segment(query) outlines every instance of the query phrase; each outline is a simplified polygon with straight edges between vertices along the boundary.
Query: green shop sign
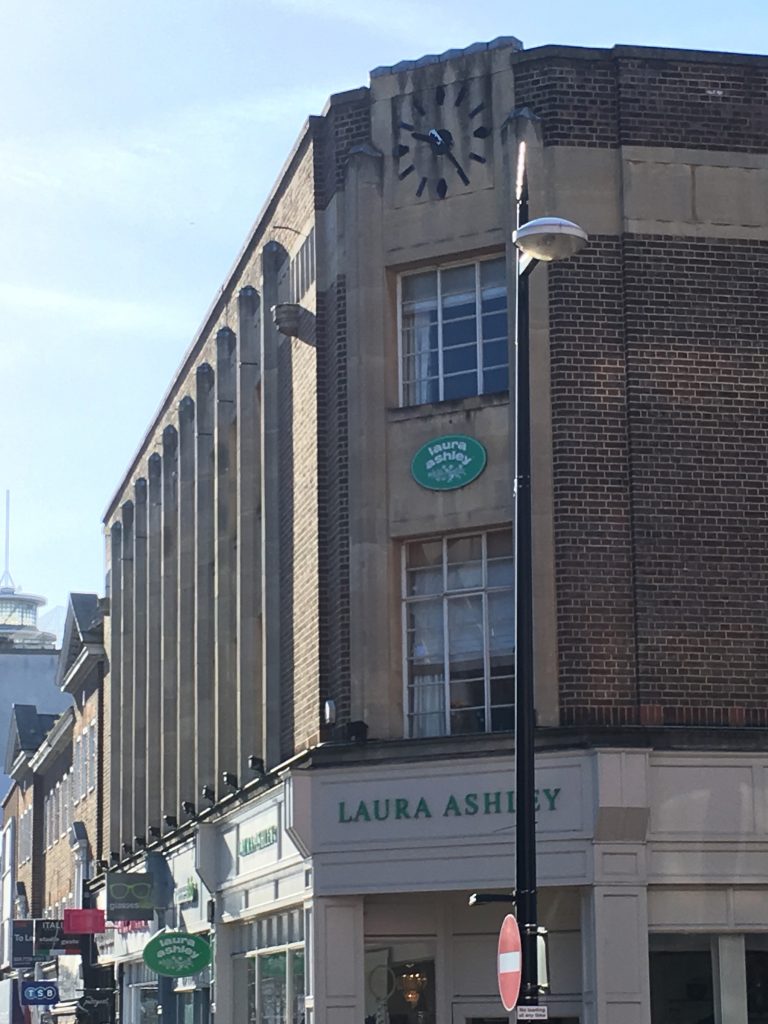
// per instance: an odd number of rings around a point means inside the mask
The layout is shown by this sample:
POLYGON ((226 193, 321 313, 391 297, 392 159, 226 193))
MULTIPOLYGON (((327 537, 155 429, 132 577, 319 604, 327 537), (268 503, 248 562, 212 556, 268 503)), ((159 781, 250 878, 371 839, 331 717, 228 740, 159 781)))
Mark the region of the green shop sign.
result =
POLYGON ((246 856, 262 850, 276 844, 278 837, 278 833, 277 826, 273 825, 257 832, 255 835, 245 837, 240 840, 238 849, 240 856, 246 856))
MULTIPOLYGON (((431 802, 425 797, 389 797, 348 802, 340 801, 338 805, 338 822, 342 824, 394 820, 420 820, 441 817, 445 818, 484 815, 515 814, 515 793, 512 789, 480 793, 472 792, 459 795, 450 794, 438 804, 431 797, 431 802)), ((561 793, 560 787, 536 789, 535 793, 535 811, 547 813, 556 812, 558 799, 561 793)))
POLYGON ((172 977, 185 977, 197 974, 211 963, 211 947, 207 940, 197 935, 181 932, 163 931, 152 937, 144 947, 143 958, 146 965, 157 974, 172 977))
POLYGON ((484 470, 487 459, 486 449, 480 442, 468 436, 462 435, 446 435, 434 439, 423 445, 414 455, 411 466, 412 476, 422 487, 433 490, 448 490, 460 488, 474 481, 484 470))

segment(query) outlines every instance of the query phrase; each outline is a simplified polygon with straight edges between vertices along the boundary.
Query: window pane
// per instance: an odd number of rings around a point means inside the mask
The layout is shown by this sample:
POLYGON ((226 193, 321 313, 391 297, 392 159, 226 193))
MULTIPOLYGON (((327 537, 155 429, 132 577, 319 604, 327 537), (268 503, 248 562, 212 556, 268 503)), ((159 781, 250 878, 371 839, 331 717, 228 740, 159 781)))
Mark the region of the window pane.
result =
POLYGON ((501 367, 506 368, 507 358, 507 343, 506 339, 494 341, 485 341, 483 345, 483 366, 485 370, 501 367))
POLYGON ((507 367, 503 367, 483 372, 483 394, 492 394, 508 390, 509 384, 509 376, 507 367))
POLYGON ((447 558, 448 566, 447 577, 449 590, 476 588, 482 586, 482 535, 473 535, 449 539, 447 545, 447 558))
POLYGON ((475 263, 465 266, 449 268, 441 272, 441 290, 444 314, 448 312, 450 317, 475 315, 476 296, 475 263))
POLYGON ((286 953, 281 953, 258 956, 258 992, 259 1024, 285 1024, 286 1000, 286 953))
POLYGON ((293 1000, 291 1024, 304 1024, 304 1008, 305 998, 304 994, 305 990, 304 984, 304 953, 300 951, 293 951, 291 955, 292 989, 293 995, 293 1000))
POLYGON ((504 259, 494 259, 480 262, 480 269, 481 281, 484 297, 487 290, 491 290, 496 289, 506 296, 506 268, 504 259))
POLYGON ((443 398, 446 400, 470 397, 478 393, 477 380, 477 375, 475 371, 447 377, 444 381, 443 398))
POLYGON ((408 638, 408 657, 417 671, 421 668, 430 672, 439 671, 441 678, 443 673, 444 654, 443 607, 442 599, 414 602, 409 605, 407 622, 408 638))
POLYGON ((483 707, 475 709, 469 709, 451 712, 451 734, 467 734, 481 732, 485 732, 485 713, 483 707))
POLYGON ((681 1024, 698 1024, 703 1021, 714 1020, 714 1010, 711 955, 709 950, 696 951, 651 951, 650 959, 651 1024, 669 1024, 672 1020, 681 1024))
POLYGON ((404 304, 418 302, 427 306, 432 305, 436 307, 437 289, 437 273, 433 271, 405 276, 402 280, 402 295, 404 304))

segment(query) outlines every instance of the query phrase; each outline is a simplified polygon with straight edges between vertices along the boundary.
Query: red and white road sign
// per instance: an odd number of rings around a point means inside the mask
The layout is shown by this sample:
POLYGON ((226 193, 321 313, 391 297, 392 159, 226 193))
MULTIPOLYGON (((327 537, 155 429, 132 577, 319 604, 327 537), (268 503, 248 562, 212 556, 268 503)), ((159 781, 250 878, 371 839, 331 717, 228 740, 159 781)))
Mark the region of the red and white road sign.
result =
POLYGON ((498 963, 497 968, 499 989, 501 1000, 505 1010, 510 1011, 514 1009, 517 1003, 521 982, 521 943, 520 934, 517 922, 514 916, 510 914, 505 917, 500 931, 498 945, 498 963))

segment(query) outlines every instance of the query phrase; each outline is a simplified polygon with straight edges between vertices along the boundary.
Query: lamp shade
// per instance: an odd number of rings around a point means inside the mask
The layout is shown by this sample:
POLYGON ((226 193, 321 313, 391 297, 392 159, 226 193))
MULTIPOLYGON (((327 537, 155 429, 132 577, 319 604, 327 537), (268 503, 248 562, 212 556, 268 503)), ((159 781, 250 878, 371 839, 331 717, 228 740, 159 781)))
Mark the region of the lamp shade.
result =
POLYGON ((513 234, 513 242, 525 255, 537 260, 551 262, 566 259, 577 253, 587 244, 588 238, 587 233, 578 225, 571 221, 555 217, 544 217, 532 220, 520 226, 513 234))

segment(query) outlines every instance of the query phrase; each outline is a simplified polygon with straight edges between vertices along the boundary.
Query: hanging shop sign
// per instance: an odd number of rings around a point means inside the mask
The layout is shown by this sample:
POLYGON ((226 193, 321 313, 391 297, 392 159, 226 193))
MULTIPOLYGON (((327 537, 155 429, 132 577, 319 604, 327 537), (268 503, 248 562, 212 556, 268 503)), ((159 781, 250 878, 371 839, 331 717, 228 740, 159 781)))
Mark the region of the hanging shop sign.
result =
POLYGON ((487 454, 485 447, 478 441, 466 435, 445 435, 431 440, 418 449, 412 460, 411 473, 416 482, 426 489, 435 490, 450 490, 463 487, 477 479, 486 466, 487 454))
POLYGON ((26 980, 20 983, 20 1000, 22 1005, 30 1006, 51 1005, 59 1002, 59 990, 56 983, 34 980, 30 981, 26 980))
POLYGON ((106 892, 107 898, 106 917, 111 921, 148 921, 153 919, 155 907, 154 894, 154 879, 150 873, 126 873, 108 872, 106 876, 106 892))
POLYGON ((97 908, 73 908, 64 910, 64 931, 68 934, 97 934, 105 931, 105 911, 97 908))
POLYGON ((79 1024, 107 1024, 114 1020, 114 991, 107 989, 85 989, 75 1006, 75 1015, 79 1024))
POLYGON ((183 977, 197 974, 211 963, 211 947, 207 940, 198 935, 181 932, 164 931, 155 935, 144 947, 143 958, 146 965, 157 974, 172 977, 183 977))
POLYGON ((76 936, 65 934, 64 919, 41 918, 43 919, 34 919, 34 951, 35 959, 46 959, 61 955, 75 955, 80 953, 80 938, 76 936))

